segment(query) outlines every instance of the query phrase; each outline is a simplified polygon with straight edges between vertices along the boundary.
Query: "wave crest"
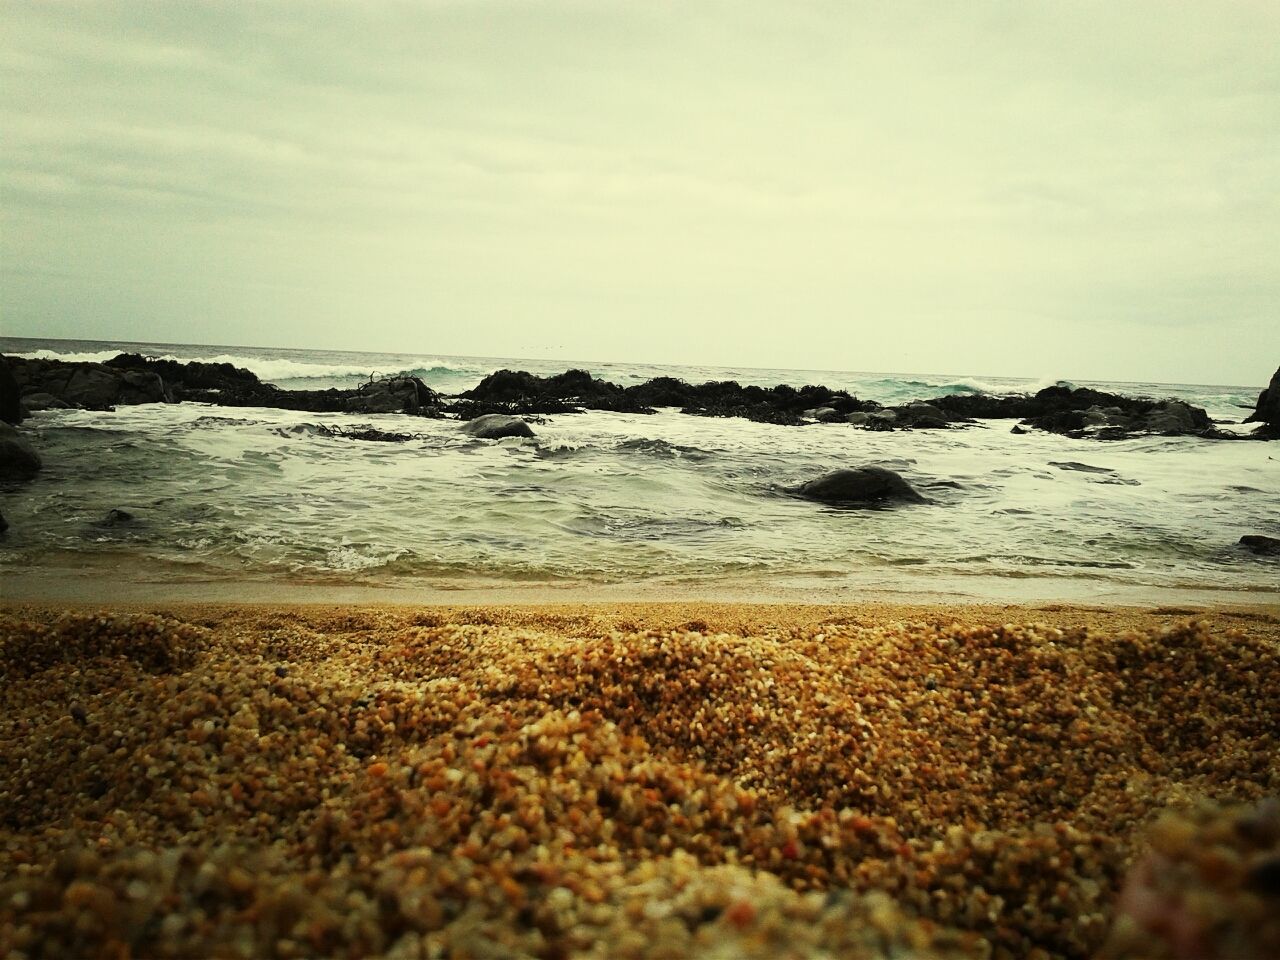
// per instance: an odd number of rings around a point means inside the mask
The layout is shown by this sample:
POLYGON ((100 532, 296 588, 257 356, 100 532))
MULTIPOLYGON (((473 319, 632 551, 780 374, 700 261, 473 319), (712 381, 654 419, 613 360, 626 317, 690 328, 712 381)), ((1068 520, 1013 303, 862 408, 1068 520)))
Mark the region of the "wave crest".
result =
MULTIPOLYGON (((146 354, 154 359, 181 362, 228 363, 235 367, 247 369, 266 382, 306 380, 328 380, 361 377, 412 376, 422 378, 454 374, 481 374, 485 370, 437 358, 427 358, 418 366, 404 368, 396 364, 315 363, 288 359, 225 354, 187 357, 167 354, 146 354)), ((57 352, 46 348, 12 355, 24 359, 55 360, 72 363, 103 363, 127 351, 115 350, 87 352, 57 352)))

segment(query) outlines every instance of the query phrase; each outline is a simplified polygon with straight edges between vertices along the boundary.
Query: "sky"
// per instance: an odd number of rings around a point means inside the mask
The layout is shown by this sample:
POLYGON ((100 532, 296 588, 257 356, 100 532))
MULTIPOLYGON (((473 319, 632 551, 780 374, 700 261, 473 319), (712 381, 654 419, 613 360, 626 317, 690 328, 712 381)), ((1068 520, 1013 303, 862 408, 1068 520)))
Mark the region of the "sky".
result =
POLYGON ((0 332, 8 335, 778 367, 1264 385, 1280 361, 1280 6, 1272 0, 967 0, 963 3, 601 0, 248 3, 0 3, 0 332))

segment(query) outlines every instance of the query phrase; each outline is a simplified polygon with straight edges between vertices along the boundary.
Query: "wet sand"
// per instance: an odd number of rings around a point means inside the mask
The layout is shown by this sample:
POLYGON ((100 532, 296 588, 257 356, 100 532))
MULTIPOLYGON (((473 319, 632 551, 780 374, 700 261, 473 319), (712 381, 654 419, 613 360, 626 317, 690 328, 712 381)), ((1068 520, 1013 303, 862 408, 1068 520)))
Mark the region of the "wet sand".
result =
POLYGON ((158 604, 117 605, 111 612, 8 603, 0 621, 0 953, 41 956, 902 957, 1273 956, 1280 945, 1280 811, 1260 804, 1280 790, 1280 611, 988 606, 637 604, 460 607, 158 604))

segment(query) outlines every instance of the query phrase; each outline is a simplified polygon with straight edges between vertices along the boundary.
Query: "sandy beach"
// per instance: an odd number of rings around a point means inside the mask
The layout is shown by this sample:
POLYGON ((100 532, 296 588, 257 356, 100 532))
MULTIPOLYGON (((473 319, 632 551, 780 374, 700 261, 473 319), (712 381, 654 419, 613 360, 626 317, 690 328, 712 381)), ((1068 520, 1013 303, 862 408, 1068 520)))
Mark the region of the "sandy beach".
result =
POLYGON ((110 609, 8 603, 0 620, 0 952, 13 956, 804 957, 1265 957, 1276 951, 1280 812, 1260 801, 1280 791, 1280 611, 1237 609, 670 603, 500 606, 122 604, 110 609))

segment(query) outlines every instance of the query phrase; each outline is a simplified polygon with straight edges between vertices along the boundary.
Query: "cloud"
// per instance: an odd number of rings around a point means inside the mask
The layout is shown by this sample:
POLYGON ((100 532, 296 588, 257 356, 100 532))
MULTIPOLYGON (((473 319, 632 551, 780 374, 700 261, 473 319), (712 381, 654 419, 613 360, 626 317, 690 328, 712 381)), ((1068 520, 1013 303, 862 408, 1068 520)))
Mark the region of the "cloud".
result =
POLYGON ((976 3, 959 6, 736 3, 549 2, 149 5, 123 3, 8 5, 1 14, 9 43, 0 54, 3 308, 7 330, 89 337, 254 341, 270 318, 275 342, 465 353, 563 349, 566 356, 823 367, 843 355, 847 366, 1010 374, 1042 372, 1049 357, 1071 376, 1259 381, 1280 345, 1258 318, 1279 303, 1280 156, 1280 13, 1269 3, 976 3), (1179 354, 1152 347, 1169 331, 1198 333, 1216 349, 1179 354), (1107 351, 1091 340, 1105 327, 1107 351))

